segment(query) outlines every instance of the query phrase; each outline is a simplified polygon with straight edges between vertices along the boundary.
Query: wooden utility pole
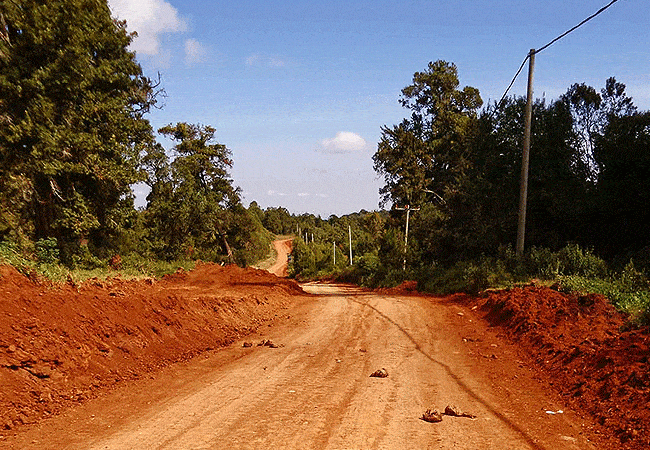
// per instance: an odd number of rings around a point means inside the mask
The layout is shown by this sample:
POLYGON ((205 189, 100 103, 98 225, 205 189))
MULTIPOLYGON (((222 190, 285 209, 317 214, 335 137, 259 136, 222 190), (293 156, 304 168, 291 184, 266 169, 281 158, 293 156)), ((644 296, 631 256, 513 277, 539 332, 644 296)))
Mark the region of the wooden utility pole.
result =
POLYGON ((349 264, 352 265, 353 265, 353 259, 352 242, 351 227, 349 224, 349 259, 350 257, 349 264))
POLYGON ((405 210, 407 214, 406 214, 405 237, 404 255, 403 266, 404 272, 406 268, 407 257, 408 239, 409 229, 410 211, 419 211, 421 208, 410 208, 410 205, 406 205, 406 207, 402 208, 397 207, 394 209, 401 210, 405 210))
POLYGON ((533 97, 533 79, 536 49, 531 49, 529 55, 529 67, 527 93, 527 101, 525 111, 525 125, 520 186, 520 194, 519 215, 516 248, 516 254, 519 258, 523 256, 524 248, 526 221, 528 178, 529 160, 531 132, 533 97))

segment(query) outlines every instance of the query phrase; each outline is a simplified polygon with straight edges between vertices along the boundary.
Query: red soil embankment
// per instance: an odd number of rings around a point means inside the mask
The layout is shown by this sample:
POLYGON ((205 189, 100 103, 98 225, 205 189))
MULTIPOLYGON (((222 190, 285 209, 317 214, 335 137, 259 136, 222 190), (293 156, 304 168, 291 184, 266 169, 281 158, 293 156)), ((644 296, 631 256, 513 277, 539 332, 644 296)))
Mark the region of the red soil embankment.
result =
POLYGON ((59 286, 35 283, 8 266, 0 266, 0 408, 0 428, 9 429, 58 413, 62 408, 94 396, 99 389, 109 387, 122 380, 137 378, 170 363, 186 359, 206 350, 226 345, 258 328, 272 319, 291 302, 291 297, 302 293, 302 289, 293 281, 278 278, 266 271, 201 263, 191 272, 169 275, 160 280, 127 281, 118 276, 105 280, 91 279, 79 285, 68 284, 59 286))
POLYGON ((650 329, 624 330, 624 318, 617 312, 606 298, 596 295, 569 295, 544 287, 529 286, 485 293, 482 297, 457 296, 458 301, 473 306, 494 326, 502 327, 510 337, 520 345, 522 349, 536 360, 540 377, 547 379, 565 398, 574 409, 591 414, 621 441, 622 448, 639 450, 650 448, 650 329))

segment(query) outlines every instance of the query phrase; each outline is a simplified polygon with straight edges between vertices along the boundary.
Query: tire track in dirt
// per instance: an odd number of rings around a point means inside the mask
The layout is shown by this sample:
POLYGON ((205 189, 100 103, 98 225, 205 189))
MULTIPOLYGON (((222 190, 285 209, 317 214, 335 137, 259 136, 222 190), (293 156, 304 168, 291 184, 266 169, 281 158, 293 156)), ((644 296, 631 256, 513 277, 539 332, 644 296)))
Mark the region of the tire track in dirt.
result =
MULTIPOLYGON (((504 415, 492 404, 467 384, 467 382, 448 364, 439 359, 432 357, 431 354, 445 354, 434 347, 432 352, 425 351, 419 342, 413 336, 413 332, 403 327, 400 323, 370 304, 365 303, 364 306, 372 309, 375 313, 398 329, 408 341, 412 344, 412 348, 419 353, 436 366, 435 370, 436 374, 435 379, 447 381, 444 385, 438 384, 438 391, 441 392, 453 390, 457 392, 451 397, 460 398, 466 403, 475 403, 487 414, 495 417, 500 421, 502 425, 517 434, 522 440, 521 444, 526 444, 531 448, 537 450, 542 449, 528 434, 504 415), (456 384, 456 389, 449 385, 449 384, 456 384)), ((413 323, 411 326, 416 327, 418 323, 413 323)), ((431 340, 435 343, 439 343, 439 340, 431 340)), ((420 335, 421 331, 415 334, 420 335)))

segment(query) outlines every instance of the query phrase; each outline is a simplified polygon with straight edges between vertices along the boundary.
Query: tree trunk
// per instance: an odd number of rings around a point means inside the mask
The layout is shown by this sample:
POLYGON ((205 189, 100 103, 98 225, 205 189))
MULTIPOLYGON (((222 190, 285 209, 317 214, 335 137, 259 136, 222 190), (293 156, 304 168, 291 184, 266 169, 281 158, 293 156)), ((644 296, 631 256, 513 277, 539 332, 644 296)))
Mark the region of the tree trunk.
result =
POLYGON ((234 262, 233 253, 229 244, 227 241, 226 236, 227 235, 223 234, 221 235, 223 240, 224 246, 226 250, 229 261, 232 264, 234 262))

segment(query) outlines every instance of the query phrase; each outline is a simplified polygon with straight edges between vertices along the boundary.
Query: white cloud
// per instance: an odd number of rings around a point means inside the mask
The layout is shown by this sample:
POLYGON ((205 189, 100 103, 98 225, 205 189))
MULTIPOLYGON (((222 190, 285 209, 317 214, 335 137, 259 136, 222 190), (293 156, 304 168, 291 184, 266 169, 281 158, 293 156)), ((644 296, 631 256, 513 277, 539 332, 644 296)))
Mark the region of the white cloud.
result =
POLYGON ((267 193, 268 196, 278 196, 282 197, 287 195, 287 194, 280 192, 278 192, 274 190, 268 190, 267 193))
POLYGON ((277 67, 277 68, 286 66, 285 65, 285 61, 281 59, 272 57, 273 58, 269 58, 268 62, 269 66, 273 67, 277 67))
POLYGON ((360 135, 350 132, 338 132, 335 138, 323 140, 321 144, 323 149, 328 152, 335 153, 348 153, 360 151, 366 148, 367 143, 360 135))
POLYGON ((297 193, 298 197, 308 197, 311 195, 308 193, 298 193, 298 195, 297 193))
POLYGON ((205 61, 207 54, 205 47, 199 42, 195 39, 187 39, 185 42, 185 62, 189 65, 200 63, 205 61))
POLYGON ((158 55, 160 51, 161 35, 165 33, 173 33, 187 31, 187 22, 179 16, 178 11, 170 4, 163 0, 109 0, 109 4, 114 15, 121 20, 126 20, 128 32, 136 31, 138 35, 131 45, 131 50, 147 55, 158 55))
POLYGON ((246 65, 251 66, 255 65, 260 60, 260 56, 256 54, 249 56, 246 60, 246 65))
POLYGON ((271 57, 263 56, 258 54, 254 54, 246 58, 246 66, 264 66, 274 68, 280 68, 286 66, 286 61, 278 57, 271 57))

